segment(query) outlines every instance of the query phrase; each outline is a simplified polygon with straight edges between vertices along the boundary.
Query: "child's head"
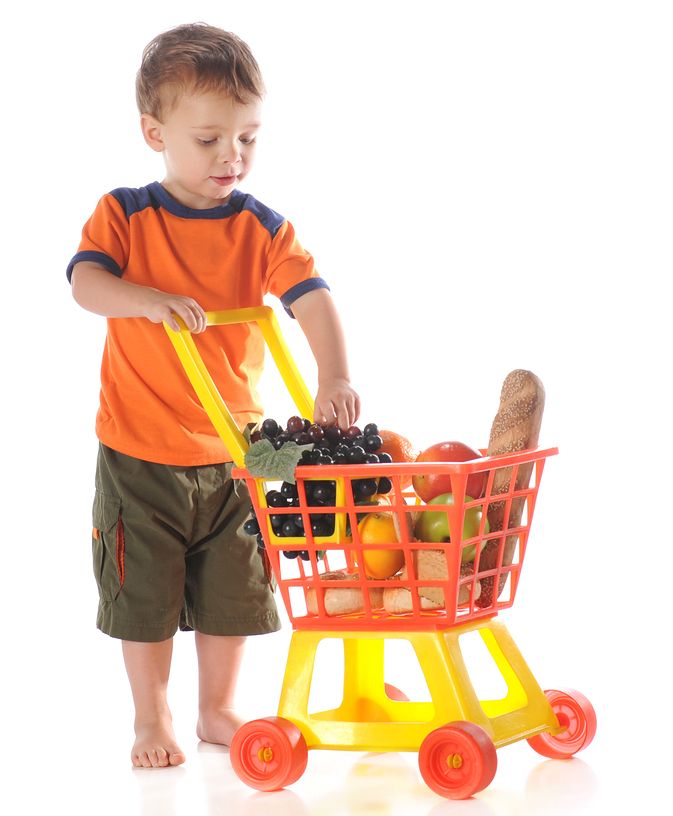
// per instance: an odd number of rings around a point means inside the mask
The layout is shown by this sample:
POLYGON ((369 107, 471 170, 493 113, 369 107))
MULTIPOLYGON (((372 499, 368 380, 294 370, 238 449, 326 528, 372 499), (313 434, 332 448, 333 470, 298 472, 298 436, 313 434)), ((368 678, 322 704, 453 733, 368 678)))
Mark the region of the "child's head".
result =
POLYGON ((234 34, 203 23, 181 25, 159 35, 145 47, 136 80, 136 99, 140 114, 148 114, 161 121, 185 92, 215 92, 224 94, 240 104, 262 99, 265 91, 260 69, 248 46, 234 34))
POLYGON ((249 171, 253 160, 256 134, 259 127, 264 86, 259 68, 247 45, 235 35, 201 23, 179 26, 160 35, 145 47, 136 85, 136 93, 144 138, 151 148, 163 154, 167 173, 162 185, 182 203, 195 208, 211 207, 224 202, 249 171))

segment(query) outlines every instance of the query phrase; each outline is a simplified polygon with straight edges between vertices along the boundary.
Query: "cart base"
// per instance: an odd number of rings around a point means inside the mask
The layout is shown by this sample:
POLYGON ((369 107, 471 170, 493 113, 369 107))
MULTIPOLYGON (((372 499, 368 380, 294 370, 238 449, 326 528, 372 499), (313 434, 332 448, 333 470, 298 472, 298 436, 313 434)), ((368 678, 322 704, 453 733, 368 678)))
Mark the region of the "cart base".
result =
POLYGON ((344 749, 362 751, 417 751, 428 733, 441 726, 456 721, 466 721, 481 726, 497 748, 545 731, 555 735, 561 730, 555 714, 504 625, 495 619, 482 620, 442 631, 393 632, 367 631, 295 631, 292 636, 278 712, 278 716, 294 722, 304 735, 308 748, 344 749), (384 679, 384 639, 404 639, 411 643, 426 681, 432 701, 422 702, 390 698, 384 679), (308 713, 308 700, 318 644, 328 638, 343 640, 344 676, 343 699, 339 707, 332 710, 308 713), (460 637, 474 631, 480 635, 505 683, 507 691, 502 699, 480 700, 471 682, 461 649, 460 637))

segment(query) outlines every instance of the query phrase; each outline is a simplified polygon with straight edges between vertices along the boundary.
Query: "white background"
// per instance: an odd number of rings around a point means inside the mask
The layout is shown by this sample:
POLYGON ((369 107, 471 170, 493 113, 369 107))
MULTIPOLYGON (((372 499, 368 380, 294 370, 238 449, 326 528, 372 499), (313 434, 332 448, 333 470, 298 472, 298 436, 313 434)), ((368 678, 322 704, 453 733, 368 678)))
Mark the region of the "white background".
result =
MULTIPOLYGON (((27 3, 2 15, 3 348, 2 453, 4 472, 2 543, 2 790, 16 814, 68 808, 107 813, 433 814, 598 813, 618 804, 662 801, 670 742, 668 598, 671 592, 669 329, 673 152, 671 13, 666 2, 363 2, 167 2, 158 3, 27 3), (266 78, 268 98, 257 167, 243 188, 289 218, 330 284, 346 329, 354 384, 363 398, 363 419, 407 434, 419 448, 449 438, 485 447, 503 378, 512 368, 530 368, 543 380, 548 394, 541 444, 559 446, 561 454, 547 464, 517 603, 503 618, 543 687, 573 685, 590 697, 599 715, 599 735, 585 754, 569 763, 544 762, 523 743, 499 751, 499 771, 490 788, 470 803, 445 803, 419 783, 414 756, 313 752, 306 773, 290 792, 258 798, 233 776, 226 750, 197 746, 195 665, 190 635, 177 637, 171 695, 179 741, 189 757, 185 767, 153 774, 129 771, 132 709, 118 644, 94 630, 96 594, 90 566, 90 516, 95 448, 93 429, 104 321, 74 305, 63 273, 99 195, 117 186, 139 186, 162 177, 161 161, 141 140, 132 86, 142 48, 159 30, 198 19, 235 31, 251 45, 266 78)), ((275 712, 291 629, 251 641, 240 687, 239 708, 250 718, 275 712)), ((316 370, 298 328, 279 311, 283 331, 312 390, 316 370)), ((265 386, 267 413, 285 419, 289 410, 271 378, 265 386)))

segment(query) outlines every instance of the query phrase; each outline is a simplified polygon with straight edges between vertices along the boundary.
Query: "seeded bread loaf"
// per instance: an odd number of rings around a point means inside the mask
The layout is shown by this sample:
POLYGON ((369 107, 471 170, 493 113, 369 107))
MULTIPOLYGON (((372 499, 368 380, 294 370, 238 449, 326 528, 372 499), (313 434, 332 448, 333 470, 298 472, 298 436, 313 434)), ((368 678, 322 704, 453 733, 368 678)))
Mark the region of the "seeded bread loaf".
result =
MULTIPOLYGON (((508 374, 502 386, 499 407, 492 425, 487 452, 489 456, 522 451, 537 447, 545 401, 544 387, 538 377, 530 371, 518 369, 508 374)), ((525 505, 525 497, 512 499, 508 520, 506 502, 490 502, 487 514, 490 533, 518 527, 521 521, 525 505)), ((481 580, 481 595, 476 604, 483 608, 490 606, 503 590, 507 578, 506 574, 500 577, 496 596, 494 592, 494 577, 486 577, 481 580)), ((502 539, 489 539, 480 556, 479 572, 496 568, 502 539)), ((498 495, 509 492, 513 468, 499 468, 494 475, 492 494, 498 495)), ((502 564, 509 567, 512 563, 518 537, 514 535, 506 538, 503 547, 502 564)), ((519 467, 514 489, 528 488, 533 467, 532 463, 519 467)))
MULTIPOLYGON (((325 611, 328 616, 364 612, 364 601, 362 589, 356 587, 329 587, 324 590, 324 603, 325 611)), ((320 576, 321 580, 335 581, 344 580, 358 580, 358 573, 349 574, 343 571, 325 572, 320 576)), ((383 604, 383 591, 381 587, 373 587, 368 590, 371 609, 381 608, 383 604)), ((319 611, 315 588, 308 588, 306 595, 307 613, 317 615, 319 611)))

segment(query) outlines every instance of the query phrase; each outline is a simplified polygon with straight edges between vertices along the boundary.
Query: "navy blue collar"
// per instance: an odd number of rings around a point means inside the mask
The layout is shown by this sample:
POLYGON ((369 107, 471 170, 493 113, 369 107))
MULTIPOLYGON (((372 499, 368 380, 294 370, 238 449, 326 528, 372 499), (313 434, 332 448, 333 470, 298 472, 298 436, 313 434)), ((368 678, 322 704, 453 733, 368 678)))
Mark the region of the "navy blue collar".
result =
POLYGON ((172 214, 182 218, 195 219, 219 219, 226 218, 240 211, 243 200, 247 197, 236 188, 226 203, 207 209, 196 209, 185 206, 172 197, 159 182, 153 182, 146 186, 150 196, 164 209, 172 214))

